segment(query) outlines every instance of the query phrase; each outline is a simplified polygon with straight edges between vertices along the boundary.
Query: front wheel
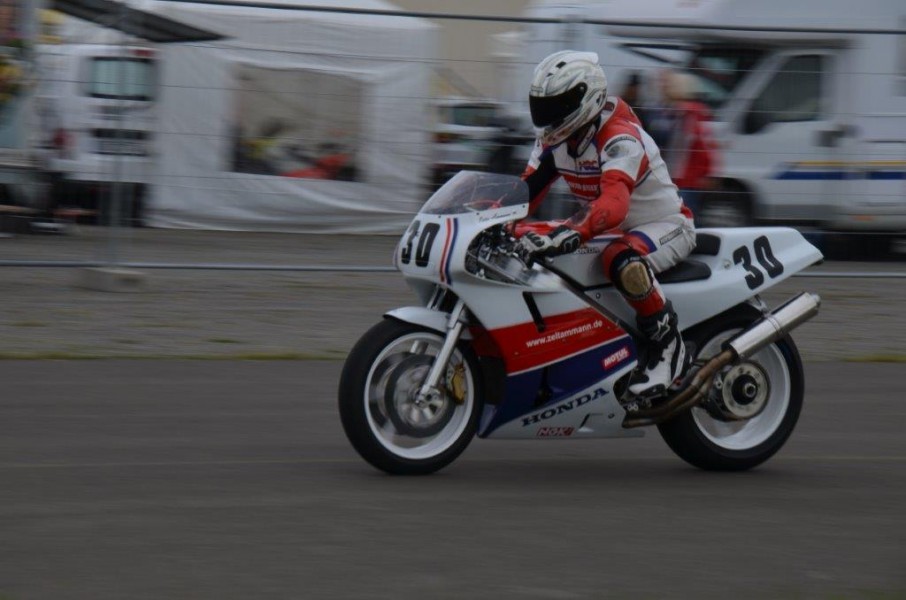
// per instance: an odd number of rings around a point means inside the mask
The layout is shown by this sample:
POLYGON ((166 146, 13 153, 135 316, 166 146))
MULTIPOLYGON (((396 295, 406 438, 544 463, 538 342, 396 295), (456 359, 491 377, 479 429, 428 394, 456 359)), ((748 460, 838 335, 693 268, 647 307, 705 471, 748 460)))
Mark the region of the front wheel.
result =
MULTIPOLYGON (((715 385, 710 394, 707 407, 695 407, 658 426, 663 439, 678 456, 693 465, 708 470, 738 471, 753 468, 770 458, 783 446, 795 427, 802 407, 804 391, 804 374, 799 353, 791 338, 787 336, 761 350, 739 365, 727 367, 715 377, 715 385)), ((760 317, 762 313, 744 304, 684 333, 684 339, 696 346, 698 358, 708 358, 720 352, 721 345, 760 317)))
POLYGON ((394 474, 428 474, 443 468, 463 452, 475 434, 482 407, 478 361, 466 346, 456 347, 438 386, 440 394, 422 403, 416 396, 445 340, 441 334, 415 325, 388 319, 377 324, 362 337, 349 354, 343 369, 339 389, 339 411, 344 431, 355 449, 368 462, 379 469, 394 474))

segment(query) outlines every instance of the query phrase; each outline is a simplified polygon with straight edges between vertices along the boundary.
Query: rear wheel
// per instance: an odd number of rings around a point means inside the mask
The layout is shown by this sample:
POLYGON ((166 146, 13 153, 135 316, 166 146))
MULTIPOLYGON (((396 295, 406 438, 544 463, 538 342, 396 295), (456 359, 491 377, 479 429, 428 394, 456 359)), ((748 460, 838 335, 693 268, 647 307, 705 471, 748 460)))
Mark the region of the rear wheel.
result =
MULTIPOLYGON (((677 455, 691 464, 707 470, 745 470, 757 466, 771 457, 783 446, 795 427, 802 407, 804 391, 804 377, 800 356, 791 338, 787 336, 761 350, 739 365, 727 367, 715 377, 715 382, 705 406, 694 408, 658 426, 663 439, 677 455)), ((738 307, 686 332, 683 339, 696 345, 698 358, 707 358, 719 353, 721 345, 761 316, 757 310, 747 305, 738 307)))
POLYGON ((412 324, 386 319, 368 331, 351 351, 344 366, 339 387, 339 410, 344 431, 353 446, 364 459, 375 467, 392 474, 428 474, 443 468, 463 452, 475 434, 482 406, 478 362, 468 347, 460 346, 455 350, 439 385, 439 394, 423 402, 416 396, 445 340, 441 334, 412 324))

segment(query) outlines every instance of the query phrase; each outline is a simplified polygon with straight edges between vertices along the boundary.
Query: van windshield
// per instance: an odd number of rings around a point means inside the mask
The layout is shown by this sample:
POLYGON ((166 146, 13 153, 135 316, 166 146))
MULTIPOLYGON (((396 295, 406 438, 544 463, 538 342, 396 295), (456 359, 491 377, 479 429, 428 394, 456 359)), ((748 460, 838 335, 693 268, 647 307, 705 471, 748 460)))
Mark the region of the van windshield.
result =
POLYGON ((706 46, 699 49, 692 57, 686 68, 695 77, 698 84, 698 99, 715 109, 722 106, 740 83, 764 55, 764 51, 751 48, 706 46))
POLYGON ((90 97, 101 98, 146 101, 153 99, 155 79, 154 68, 154 61, 144 58, 96 57, 91 60, 91 70, 87 93, 90 97))

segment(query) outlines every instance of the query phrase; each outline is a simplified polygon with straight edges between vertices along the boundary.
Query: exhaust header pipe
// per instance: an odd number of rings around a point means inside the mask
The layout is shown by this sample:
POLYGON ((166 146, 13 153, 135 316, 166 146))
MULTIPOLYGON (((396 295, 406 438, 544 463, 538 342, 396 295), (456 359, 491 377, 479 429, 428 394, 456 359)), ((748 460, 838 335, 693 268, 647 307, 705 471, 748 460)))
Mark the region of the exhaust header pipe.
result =
POLYGON ((734 353, 736 361, 742 360, 751 356, 761 349, 785 336, 795 328, 813 317, 818 313, 820 305, 820 296, 806 292, 797 296, 773 311, 755 324, 732 339, 724 343, 723 349, 729 349, 734 353))
POLYGON ((682 411, 700 404, 709 394, 715 377, 719 371, 728 365, 739 362, 751 356, 763 348, 787 335, 792 330, 817 314, 820 306, 820 296, 806 292, 797 296, 761 319, 741 333, 724 343, 722 352, 711 358, 697 369, 693 368, 683 385, 668 401, 653 408, 640 410, 627 415, 622 425, 625 429, 656 424, 667 420, 682 411))

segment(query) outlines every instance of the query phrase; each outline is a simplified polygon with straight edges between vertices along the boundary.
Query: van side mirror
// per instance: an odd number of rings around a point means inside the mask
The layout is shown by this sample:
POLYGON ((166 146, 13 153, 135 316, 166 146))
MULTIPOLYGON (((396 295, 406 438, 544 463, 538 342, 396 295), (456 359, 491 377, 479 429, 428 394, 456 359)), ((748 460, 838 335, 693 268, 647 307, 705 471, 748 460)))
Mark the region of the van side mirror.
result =
POLYGON ((751 109, 746 114, 743 123, 743 133, 747 135, 757 133, 766 127, 770 123, 770 119, 769 115, 763 112, 751 109))

